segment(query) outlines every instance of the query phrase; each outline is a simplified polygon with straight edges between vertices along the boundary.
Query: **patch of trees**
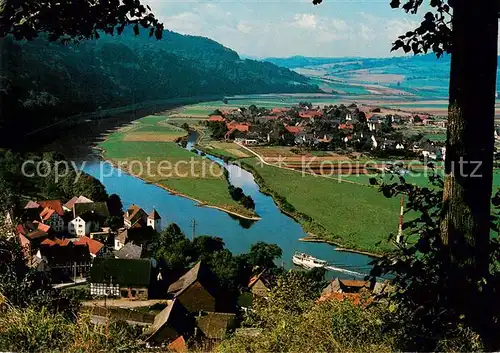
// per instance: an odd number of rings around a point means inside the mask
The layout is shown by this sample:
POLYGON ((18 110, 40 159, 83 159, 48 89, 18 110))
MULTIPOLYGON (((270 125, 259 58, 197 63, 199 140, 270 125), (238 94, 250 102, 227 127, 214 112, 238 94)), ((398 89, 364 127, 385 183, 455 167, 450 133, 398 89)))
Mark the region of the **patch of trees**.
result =
POLYGON ((255 205, 254 201, 251 196, 247 195, 244 194, 243 190, 239 187, 234 187, 233 185, 229 185, 228 188, 230 194, 233 199, 234 200, 242 204, 245 208, 253 210, 255 209, 255 205))
POLYGON ((228 129, 225 122, 221 121, 220 122, 216 121, 207 121, 207 125, 211 132, 211 137, 214 139, 218 140, 223 139, 228 131, 228 129))
POLYGON ((154 254, 159 263, 163 278, 176 278, 181 275, 195 263, 200 260, 204 261, 219 278, 223 287, 230 292, 234 292, 248 284, 248 280, 254 267, 266 268, 271 269, 276 268, 274 261, 282 255, 281 250, 276 244, 268 244, 260 242, 253 245, 247 254, 234 255, 227 249, 222 238, 203 235, 190 240, 176 224, 172 223, 166 229, 161 232, 154 254))
POLYGON ((41 199, 69 199, 74 196, 83 195, 95 201, 107 201, 108 197, 104 185, 97 179, 83 172, 75 170, 71 163, 66 161, 62 155, 54 152, 46 153, 19 153, 4 149, 0 149, 0 193, 3 197, 5 207, 15 207, 22 198, 31 197, 41 199), (60 169, 55 170, 58 164, 60 169), (27 160, 31 162, 24 165, 27 160))
POLYGON ((132 27, 125 27, 123 36, 113 37, 103 36, 97 41, 84 41, 77 44, 63 45, 57 42, 49 42, 47 36, 43 34, 28 42, 15 41, 10 35, 0 39, 2 70, 0 100, 2 104, 1 114, 2 128, 2 146, 17 145, 24 134, 45 127, 63 119, 80 113, 98 111, 141 102, 181 97, 188 97, 208 95, 281 92, 316 92, 318 88, 307 84, 305 78, 287 69, 280 68, 272 64, 240 59, 236 53, 207 38, 184 36, 168 31, 163 31, 163 41, 154 41, 142 32, 134 39, 132 27))

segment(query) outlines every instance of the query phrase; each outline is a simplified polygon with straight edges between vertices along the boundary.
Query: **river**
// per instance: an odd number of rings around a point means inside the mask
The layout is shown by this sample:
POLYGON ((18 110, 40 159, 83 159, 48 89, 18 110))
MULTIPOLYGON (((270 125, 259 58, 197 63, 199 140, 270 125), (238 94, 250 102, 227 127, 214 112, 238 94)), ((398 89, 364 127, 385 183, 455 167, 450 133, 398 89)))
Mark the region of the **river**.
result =
MULTIPOLYGON (((184 197, 173 195, 164 189, 123 172, 110 164, 101 162, 97 156, 97 151, 88 158, 83 170, 89 174, 101 180, 107 190, 108 194, 116 193, 121 197, 123 205, 127 207, 133 203, 142 206, 148 213, 153 207, 161 214, 163 227, 173 222, 179 225, 186 235, 191 237, 193 233, 193 222, 195 222, 195 235, 210 235, 222 238, 227 248, 235 254, 248 252, 251 245, 259 241, 276 244, 283 250, 283 256, 279 263, 288 268, 292 267, 292 256, 295 251, 305 252, 323 260, 327 260, 338 271, 328 271, 328 277, 360 278, 369 271, 371 258, 360 254, 336 251, 334 246, 323 243, 302 242, 298 239, 307 235, 296 221, 282 213, 276 205, 271 197, 260 192, 252 174, 236 165, 228 164, 217 157, 206 155, 212 160, 222 165, 228 170, 230 183, 243 189, 244 193, 251 196, 255 203, 255 210, 262 219, 254 222, 242 220, 216 209, 198 206, 196 202, 184 197)), ((187 148, 191 149, 196 136, 191 134, 187 148)))

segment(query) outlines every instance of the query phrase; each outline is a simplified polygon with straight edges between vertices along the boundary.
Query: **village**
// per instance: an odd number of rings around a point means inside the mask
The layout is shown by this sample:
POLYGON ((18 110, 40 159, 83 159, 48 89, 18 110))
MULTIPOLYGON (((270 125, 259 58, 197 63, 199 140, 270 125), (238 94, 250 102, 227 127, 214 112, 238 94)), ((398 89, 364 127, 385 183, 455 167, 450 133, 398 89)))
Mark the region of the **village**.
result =
MULTIPOLYGON (((137 325, 143 329, 142 337, 145 347, 167 347, 170 351, 185 352, 193 342, 201 342, 208 350, 230 334, 248 336, 260 335, 259 329, 241 326, 242 317, 257 302, 265 300, 276 283, 278 272, 284 270, 272 265, 251 267, 243 286, 235 292, 229 291, 221 284, 221 280, 202 259, 192 264, 186 273, 173 274, 171 278, 163 278, 159 263, 154 257, 154 246, 163 229, 162 218, 154 208, 149 212, 134 203, 121 214, 121 202, 116 195, 112 195, 107 202, 95 202, 80 194, 65 202, 61 200, 27 200, 20 218, 7 213, 6 222, 13 230, 11 237, 17 239, 30 267, 35 271, 46 274, 56 290, 86 287, 87 292, 83 304, 83 312, 90 312, 96 324, 105 323, 109 316, 124 320, 131 325, 137 325), (139 305, 161 308, 154 313, 139 312, 131 308, 139 305)), ((317 302, 350 300, 354 305, 364 306, 373 301, 376 295, 387 289, 387 283, 361 280, 348 280, 336 278, 326 283, 317 302)))
POLYGON ((378 157, 423 158, 430 160, 444 160, 445 156, 444 140, 447 121, 445 117, 437 117, 430 114, 414 114, 377 107, 359 106, 354 103, 347 105, 329 105, 313 107, 310 102, 303 102, 291 107, 266 109, 252 105, 247 108, 241 108, 230 110, 216 110, 208 117, 207 126, 211 129, 213 138, 234 142, 246 146, 293 146, 298 154, 302 151, 332 151, 338 153, 361 152, 378 157))

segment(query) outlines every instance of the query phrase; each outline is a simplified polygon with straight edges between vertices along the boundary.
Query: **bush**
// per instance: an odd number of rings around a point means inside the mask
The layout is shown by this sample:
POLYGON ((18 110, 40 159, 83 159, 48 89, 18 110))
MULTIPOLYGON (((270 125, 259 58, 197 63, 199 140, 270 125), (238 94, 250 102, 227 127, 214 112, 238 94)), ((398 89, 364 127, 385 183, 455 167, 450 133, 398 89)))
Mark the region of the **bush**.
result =
POLYGON ((275 351, 284 352, 386 352, 393 351, 391 337, 383 334, 383 321, 380 314, 376 308, 366 308, 353 304, 349 301, 328 301, 317 303, 313 301, 317 296, 314 284, 306 275, 295 272, 289 272, 279 278, 277 286, 270 292, 268 300, 256 302, 251 313, 246 318, 246 323, 262 329, 262 333, 255 337, 234 336, 226 340, 217 348, 219 352, 271 352, 275 351))

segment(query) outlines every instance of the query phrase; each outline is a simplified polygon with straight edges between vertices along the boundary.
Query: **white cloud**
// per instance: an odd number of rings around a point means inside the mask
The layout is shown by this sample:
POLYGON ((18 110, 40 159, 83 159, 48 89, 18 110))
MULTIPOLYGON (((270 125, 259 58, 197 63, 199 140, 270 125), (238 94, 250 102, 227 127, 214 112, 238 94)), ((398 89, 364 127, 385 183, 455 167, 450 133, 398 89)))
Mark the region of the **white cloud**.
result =
POLYGON ((388 21, 385 27, 388 39, 394 41, 397 36, 407 33, 408 31, 416 29, 419 25, 417 21, 411 21, 407 19, 401 20, 393 20, 388 21))
POLYGON ((155 0, 142 0, 150 3, 155 13, 168 29, 185 34, 201 35, 215 40, 239 53, 259 57, 300 55, 313 56, 362 56, 369 57, 395 55, 390 53, 391 43, 401 34, 416 27, 417 23, 413 19, 419 20, 418 16, 409 19, 399 12, 393 17, 385 12, 386 6, 378 12, 366 9, 364 5, 351 5, 355 8, 346 11, 334 2, 328 2, 318 7, 312 6, 308 0, 286 3, 277 1, 269 2, 238 1, 224 2, 220 1, 208 2, 197 1, 184 3, 155 0))
POLYGON ((299 27, 304 28, 308 28, 312 29, 316 28, 317 24, 316 16, 313 14, 296 14, 294 18, 295 22, 293 23, 299 27))
POLYGON ((240 22, 239 22, 237 26, 238 31, 243 32, 241 33, 249 34, 252 30, 252 26, 247 22, 242 22, 244 21, 240 22))
POLYGON ((361 37, 362 38, 366 40, 373 40, 375 37, 375 31, 370 27, 363 23, 360 24, 360 29, 359 33, 361 37))
POLYGON ((179 14, 163 18, 162 20, 164 24, 165 28, 184 34, 202 34, 202 20, 199 14, 192 12, 184 12, 179 14))

